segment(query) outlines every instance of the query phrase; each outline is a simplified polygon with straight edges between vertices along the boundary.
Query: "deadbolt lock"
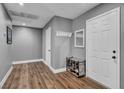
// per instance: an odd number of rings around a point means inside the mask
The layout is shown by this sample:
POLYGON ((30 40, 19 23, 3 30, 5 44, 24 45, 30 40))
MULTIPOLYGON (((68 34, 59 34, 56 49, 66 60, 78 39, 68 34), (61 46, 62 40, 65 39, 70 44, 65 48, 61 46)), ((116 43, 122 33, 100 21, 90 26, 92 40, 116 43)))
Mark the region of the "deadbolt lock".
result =
POLYGON ((116 59, 116 56, 112 56, 112 59, 116 59))

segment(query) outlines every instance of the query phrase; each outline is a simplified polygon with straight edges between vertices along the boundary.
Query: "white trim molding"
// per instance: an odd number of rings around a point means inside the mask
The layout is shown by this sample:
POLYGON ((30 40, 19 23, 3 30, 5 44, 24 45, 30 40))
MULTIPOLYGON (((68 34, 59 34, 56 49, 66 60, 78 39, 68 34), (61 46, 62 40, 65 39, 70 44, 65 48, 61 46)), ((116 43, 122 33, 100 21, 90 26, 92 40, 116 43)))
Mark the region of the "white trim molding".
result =
POLYGON ((11 73, 13 69, 13 66, 11 66, 7 73, 6 73, 4 77, 0 83, 0 88, 1 90, 3 86, 7 79, 11 73))
MULTIPOLYGON (((58 73, 66 71, 66 68, 64 67, 65 68, 55 69, 53 67, 48 65, 46 61, 43 59, 33 59, 35 60, 31 60, 19 61, 15 61, 11 64, 19 64, 29 63, 36 62, 40 61, 44 63, 51 69, 53 73, 58 73)), ((13 69, 13 65, 11 65, 10 69, 8 71, 0 83, 0 88, 1 90, 3 86, 7 79, 11 73, 13 69)))
POLYGON ((29 60, 19 61, 15 61, 11 63, 14 64, 20 64, 31 63, 40 61, 44 63, 51 69, 53 73, 58 73, 66 71, 66 68, 64 67, 65 68, 55 69, 53 67, 48 65, 47 62, 43 59, 32 59, 34 60, 29 60))
POLYGON ((42 59, 34 59, 33 60, 29 60, 19 61, 15 61, 11 63, 13 64, 20 64, 29 63, 41 61, 45 61, 42 59))
POLYGON ((65 66, 64 68, 55 69, 51 66, 49 66, 45 60, 41 61, 43 62, 51 69, 53 73, 58 73, 66 71, 66 70, 65 66))
POLYGON ((58 73, 66 71, 66 70, 65 66, 64 68, 56 69, 54 69, 54 73, 58 73))

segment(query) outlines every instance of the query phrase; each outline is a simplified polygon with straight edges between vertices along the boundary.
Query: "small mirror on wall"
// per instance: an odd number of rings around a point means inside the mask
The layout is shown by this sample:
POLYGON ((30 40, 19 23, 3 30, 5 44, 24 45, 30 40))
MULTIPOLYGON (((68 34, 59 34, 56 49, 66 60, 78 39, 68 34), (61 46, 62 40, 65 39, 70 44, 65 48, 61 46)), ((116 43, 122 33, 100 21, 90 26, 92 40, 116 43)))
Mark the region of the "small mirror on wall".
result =
POLYGON ((12 30, 8 25, 7 28, 7 44, 12 44, 12 30))
POLYGON ((79 47, 84 48, 84 29, 80 29, 80 30, 75 31, 74 38, 74 45, 75 47, 79 47))

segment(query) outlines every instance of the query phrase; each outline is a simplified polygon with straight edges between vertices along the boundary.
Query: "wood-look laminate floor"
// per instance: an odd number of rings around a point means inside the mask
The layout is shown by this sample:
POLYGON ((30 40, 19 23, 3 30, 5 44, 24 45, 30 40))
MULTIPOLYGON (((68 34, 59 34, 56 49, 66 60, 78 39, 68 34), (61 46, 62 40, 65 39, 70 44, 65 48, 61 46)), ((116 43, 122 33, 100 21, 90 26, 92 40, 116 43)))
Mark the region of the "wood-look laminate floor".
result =
POLYGON ((12 72, 3 86, 3 89, 93 89, 93 88, 97 89, 101 88, 100 89, 104 88, 104 87, 85 77, 79 78, 76 77, 70 73, 66 71, 61 73, 54 74, 49 68, 50 67, 46 66, 43 62, 36 62, 34 63, 21 64, 15 65, 14 64, 12 72))

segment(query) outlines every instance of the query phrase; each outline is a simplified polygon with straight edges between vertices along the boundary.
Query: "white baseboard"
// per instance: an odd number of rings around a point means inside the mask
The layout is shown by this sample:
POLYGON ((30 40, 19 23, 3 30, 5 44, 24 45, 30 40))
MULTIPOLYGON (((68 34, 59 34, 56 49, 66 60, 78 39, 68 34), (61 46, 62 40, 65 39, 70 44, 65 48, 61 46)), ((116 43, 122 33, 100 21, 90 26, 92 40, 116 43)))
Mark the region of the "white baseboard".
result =
POLYGON ((53 73, 58 73, 66 71, 66 68, 64 67, 65 68, 55 69, 51 66, 49 66, 45 60, 42 61, 51 69, 53 73))
POLYGON ((20 64, 29 63, 41 61, 45 61, 42 59, 34 59, 33 60, 29 60, 19 61, 15 61, 11 63, 13 64, 20 64))
POLYGON ((58 73, 66 71, 66 70, 65 66, 64 68, 56 69, 54 69, 54 73, 58 73))
POLYGON ((45 63, 54 73, 57 73, 66 71, 66 68, 55 69, 47 64, 47 62, 43 59, 32 59, 34 60, 29 60, 19 61, 15 61, 11 63, 14 64, 20 64, 29 63, 41 61, 45 63))
POLYGON ((13 66, 10 67, 10 68, 0 83, 0 89, 2 89, 2 87, 11 73, 13 68, 13 66))
MULTIPOLYGON (((11 64, 20 64, 29 63, 41 61, 45 63, 52 71, 54 73, 58 73, 66 71, 66 68, 55 69, 47 64, 47 62, 43 59, 35 59, 33 60, 18 61, 15 61, 11 64)), ((12 71, 13 67, 12 65, 10 68, 0 83, 0 89, 2 89, 2 87, 6 81, 12 71)))

